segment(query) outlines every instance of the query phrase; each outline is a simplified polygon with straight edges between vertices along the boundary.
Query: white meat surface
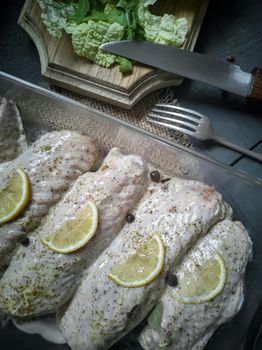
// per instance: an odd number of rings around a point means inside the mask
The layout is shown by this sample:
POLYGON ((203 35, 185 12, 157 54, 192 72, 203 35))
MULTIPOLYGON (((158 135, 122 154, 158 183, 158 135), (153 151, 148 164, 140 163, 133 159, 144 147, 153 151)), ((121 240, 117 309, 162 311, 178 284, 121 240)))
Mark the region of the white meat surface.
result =
POLYGON ((78 177, 87 171, 93 166, 99 155, 99 149, 97 143, 88 137, 72 131, 56 131, 46 134, 39 139, 28 149, 17 158, 6 165, 0 173, 0 189, 12 174, 19 168, 23 168, 28 175, 30 180, 31 192, 31 199, 29 205, 18 218, 13 221, 0 226, 0 267, 8 263, 11 253, 15 247, 18 240, 21 235, 26 234, 35 229, 39 224, 42 218, 47 214, 50 207, 57 203, 78 177))
POLYGON ((204 235, 215 222, 224 218, 226 209, 225 205, 220 194, 216 192, 213 188, 196 181, 176 178, 172 178, 169 182, 150 185, 146 193, 135 210, 135 221, 131 224, 126 224, 117 237, 91 267, 86 272, 79 287, 61 320, 60 327, 70 347, 74 350, 82 350, 107 349, 142 321, 158 300, 165 287, 165 277, 170 269, 186 252, 196 241, 200 236, 204 235), (165 246, 165 262, 162 272, 150 283, 145 286, 136 288, 125 288, 110 280, 108 276, 113 265, 121 261, 134 252, 137 246, 146 240, 155 233, 159 234, 165 246))
POLYGON ((118 149, 111 149, 100 170, 94 173, 87 173, 79 177, 72 188, 65 196, 50 212, 45 221, 30 237, 30 245, 26 247, 21 246, 13 257, 10 265, 0 281, 0 312, 16 316, 36 316, 53 312, 70 298, 77 287, 82 275, 82 271, 94 261, 112 241, 120 230, 125 220, 125 216, 134 206, 146 188, 148 176, 146 164, 141 157, 134 155, 122 155, 118 149), (77 211, 85 206, 88 200, 92 200, 97 206, 99 213, 99 225, 94 237, 81 249, 69 254, 60 254, 49 249, 42 243, 41 238, 58 229, 68 220, 73 219, 77 211))
POLYGON ((252 245, 248 234, 243 226, 240 222, 234 222, 226 218, 226 219, 212 227, 207 235, 198 241, 194 248, 185 256, 181 264, 174 269, 173 273, 177 276, 179 285, 179 278, 196 263, 200 265, 217 253, 224 259, 227 270, 227 280, 223 291, 211 301, 206 302, 199 304, 184 304, 177 301, 174 297, 174 291, 176 287, 167 286, 161 298, 159 303, 149 316, 147 325, 140 335, 140 343, 143 348, 147 350, 155 350, 159 349, 170 350, 198 350, 203 349, 209 339, 217 328, 222 324, 230 320, 240 309, 244 298, 243 283, 243 278, 246 266, 252 252, 252 245))

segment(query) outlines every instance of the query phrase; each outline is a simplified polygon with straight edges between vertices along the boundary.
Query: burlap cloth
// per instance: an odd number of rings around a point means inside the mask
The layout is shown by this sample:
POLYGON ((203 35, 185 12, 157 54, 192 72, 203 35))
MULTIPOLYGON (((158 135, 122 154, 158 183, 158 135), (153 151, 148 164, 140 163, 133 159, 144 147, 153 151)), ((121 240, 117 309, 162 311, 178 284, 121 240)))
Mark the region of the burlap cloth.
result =
POLYGON ((146 96, 140 100, 130 111, 101 101, 72 92, 50 84, 44 83, 44 87, 62 95, 75 100, 81 103, 113 116, 134 125, 147 130, 153 133, 163 137, 168 140, 175 142, 188 147, 192 147, 188 136, 178 132, 147 122, 146 118, 156 103, 166 103, 176 105, 178 104, 174 91, 172 88, 161 89, 146 96))

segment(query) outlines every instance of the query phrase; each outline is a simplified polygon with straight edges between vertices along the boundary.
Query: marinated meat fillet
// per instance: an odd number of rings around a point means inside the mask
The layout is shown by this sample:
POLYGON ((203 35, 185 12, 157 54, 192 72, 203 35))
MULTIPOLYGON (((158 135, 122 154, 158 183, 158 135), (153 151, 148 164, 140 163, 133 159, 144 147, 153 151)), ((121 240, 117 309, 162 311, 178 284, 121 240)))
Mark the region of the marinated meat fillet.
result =
POLYGON ((211 336, 218 327, 232 318, 239 310, 242 304, 244 296, 243 287, 243 277, 247 263, 252 251, 252 245, 248 234, 240 222, 233 222, 228 219, 226 219, 212 227, 207 235, 198 241, 191 251, 186 255, 179 266, 174 269, 173 273, 178 276, 185 271, 189 270, 194 263, 200 264, 212 257, 217 253, 224 259, 227 270, 227 280, 223 291, 212 300, 199 304, 183 304, 175 299, 174 291, 176 287, 167 286, 161 298, 159 303, 149 316, 147 325, 140 336, 140 343, 143 349, 153 350, 157 349, 176 350, 198 350, 203 349, 211 336))
POLYGON ((10 254, 14 248, 19 237, 35 229, 39 224, 42 217, 46 215, 50 207, 58 202, 76 179, 82 174, 89 170, 93 166, 99 155, 99 149, 97 144, 90 138, 71 131, 59 131, 46 134, 37 141, 27 150, 16 159, 8 163, 2 170, 0 174, 0 187, 4 186, 5 182, 11 174, 15 172, 19 167, 23 168, 29 177, 32 195, 28 208, 15 220, 0 226, 0 267, 7 263, 10 254))
POLYGON ((159 183, 150 185, 147 191, 134 212, 135 218, 134 223, 126 224, 114 241, 85 273, 80 285, 66 311, 60 321, 60 327, 70 347, 74 350, 80 350, 107 349, 142 321, 158 300, 165 287, 165 278, 168 272, 194 243, 197 239, 208 231, 211 225, 224 218, 226 208, 221 196, 212 188, 200 182, 175 178, 163 184, 159 183), (137 246, 155 233, 159 234, 165 246, 165 262, 161 273, 151 282, 143 287, 133 288, 126 288, 119 285, 109 279, 108 275, 115 264, 122 261, 136 250, 137 246))
POLYGON ((52 209, 42 225, 30 237, 30 245, 26 247, 21 246, 13 257, 10 265, 0 282, 0 312, 18 316, 35 316, 53 312, 67 301, 75 290, 81 278, 83 270, 93 262, 112 241, 120 230, 125 220, 126 215, 134 206, 146 188, 148 176, 147 167, 141 157, 134 155, 122 155, 118 149, 111 149, 100 170, 94 173, 87 173, 78 178, 71 190, 66 194, 63 200, 52 209), (44 245, 40 239, 59 228, 69 219, 74 218, 77 211, 84 206, 90 199, 98 206, 99 216, 99 226, 93 238, 81 249, 69 254, 60 254, 51 250, 44 245))

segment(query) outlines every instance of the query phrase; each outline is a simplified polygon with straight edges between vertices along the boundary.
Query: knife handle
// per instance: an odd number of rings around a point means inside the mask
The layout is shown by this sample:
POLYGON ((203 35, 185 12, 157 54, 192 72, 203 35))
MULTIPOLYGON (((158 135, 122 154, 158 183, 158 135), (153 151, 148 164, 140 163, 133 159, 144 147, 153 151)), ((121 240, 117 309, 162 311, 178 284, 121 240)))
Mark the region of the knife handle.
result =
POLYGON ((252 71, 253 78, 250 90, 248 96, 248 98, 260 101, 262 102, 262 69, 260 69, 256 67, 252 71))

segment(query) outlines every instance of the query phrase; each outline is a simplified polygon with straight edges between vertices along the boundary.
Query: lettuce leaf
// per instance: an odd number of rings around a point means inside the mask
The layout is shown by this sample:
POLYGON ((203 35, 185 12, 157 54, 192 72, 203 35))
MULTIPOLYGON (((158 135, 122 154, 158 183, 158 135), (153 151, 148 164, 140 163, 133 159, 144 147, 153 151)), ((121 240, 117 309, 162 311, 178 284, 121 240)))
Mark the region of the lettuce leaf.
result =
POLYGON ((41 18, 48 31, 51 35, 55 37, 60 38, 67 23, 68 19, 74 16, 76 12, 77 8, 77 4, 73 2, 66 2, 51 0, 36 0, 40 6, 42 10, 41 18))
POLYGON ((48 31, 52 35, 59 38, 64 30, 68 33, 72 35, 72 41, 73 47, 77 55, 87 58, 104 67, 109 67, 114 63, 118 63, 120 71, 124 73, 132 71, 133 62, 125 58, 116 56, 102 51, 98 48, 102 43, 127 39, 145 40, 156 43, 168 45, 181 46, 185 39, 188 29, 188 21, 184 18, 177 18, 172 15, 156 16, 150 12, 150 6, 155 4, 157 0, 37 0, 42 9, 42 19, 48 31))
POLYGON ((111 24, 106 22, 89 20, 87 23, 82 23, 76 26, 72 32, 72 43, 76 54, 80 56, 85 57, 98 64, 105 67, 109 67, 115 62, 117 62, 115 55, 101 51, 99 48, 102 43, 108 42, 116 40, 121 40, 124 35, 124 28, 120 24, 116 23, 111 24))
POLYGON ((176 19, 176 17, 172 15, 165 14, 164 16, 157 16, 152 14, 147 10, 144 15, 144 21, 142 25, 144 29, 145 35, 145 39, 150 42, 156 43, 173 46, 180 46, 184 43, 186 35, 188 31, 188 23, 186 18, 182 18, 176 19))

